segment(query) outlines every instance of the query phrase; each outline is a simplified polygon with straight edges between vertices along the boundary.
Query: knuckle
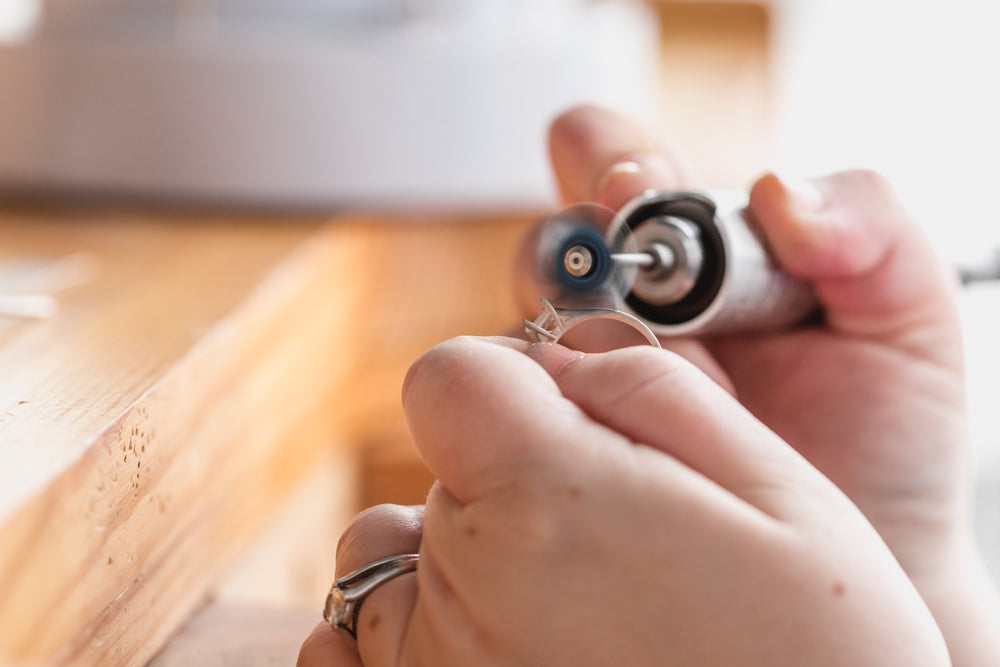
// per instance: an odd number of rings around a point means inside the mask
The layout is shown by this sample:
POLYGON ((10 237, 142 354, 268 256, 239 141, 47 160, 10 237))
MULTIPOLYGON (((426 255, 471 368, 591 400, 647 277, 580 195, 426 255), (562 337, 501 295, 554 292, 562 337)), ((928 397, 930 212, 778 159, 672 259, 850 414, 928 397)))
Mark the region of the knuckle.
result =
POLYGON ((505 541, 505 549, 533 560, 544 559, 546 554, 550 554, 558 550, 567 533, 568 526, 566 513, 562 512, 549 484, 530 485, 510 484, 493 490, 491 497, 491 511, 484 517, 477 509, 466 507, 454 517, 453 530, 468 534, 467 526, 484 524, 489 534, 505 541))
POLYGON ((380 541, 375 538, 388 532, 397 533, 402 530, 406 531, 419 530, 414 524, 411 509, 396 505, 384 504, 371 507, 359 513, 343 532, 338 542, 336 554, 337 577, 342 576, 379 557, 367 554, 369 544, 380 541))

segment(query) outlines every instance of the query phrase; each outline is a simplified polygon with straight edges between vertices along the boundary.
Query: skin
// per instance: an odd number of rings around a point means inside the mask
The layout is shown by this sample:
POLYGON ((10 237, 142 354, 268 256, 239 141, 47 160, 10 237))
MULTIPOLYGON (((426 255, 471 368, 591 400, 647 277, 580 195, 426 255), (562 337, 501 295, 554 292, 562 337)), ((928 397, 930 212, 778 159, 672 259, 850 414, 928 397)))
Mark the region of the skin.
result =
MULTIPOLYGON (((970 529, 962 357, 953 278, 880 176, 858 170, 801 183, 766 175, 751 188, 750 205, 783 268, 811 282, 824 306, 824 326, 763 337, 668 341, 668 352, 639 347, 628 329, 595 327, 566 342, 579 349, 615 351, 581 355, 561 346, 461 339, 436 347, 414 365, 404 389, 404 404, 420 454, 438 479, 424 509, 382 506, 360 515, 338 548, 338 577, 384 555, 420 550, 421 568, 380 588, 363 605, 358 655, 321 624, 303 646, 299 665, 494 664, 761 664, 940 665, 963 665, 1000 664, 996 595, 976 553, 970 529)), ((615 209, 643 190, 694 187, 676 154, 665 152, 638 127, 607 111, 585 106, 558 118, 550 133, 551 156, 565 201, 596 201, 615 209)), ((519 286, 526 313, 534 316, 536 289, 519 286)))

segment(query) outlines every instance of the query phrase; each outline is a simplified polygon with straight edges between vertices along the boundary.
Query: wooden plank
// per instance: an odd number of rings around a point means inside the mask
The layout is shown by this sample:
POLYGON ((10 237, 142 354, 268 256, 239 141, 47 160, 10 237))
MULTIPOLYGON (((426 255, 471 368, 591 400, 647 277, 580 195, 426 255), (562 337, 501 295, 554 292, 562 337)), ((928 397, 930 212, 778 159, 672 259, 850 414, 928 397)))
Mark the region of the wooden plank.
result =
POLYGON ((65 294, 57 319, 41 322, 8 320, 0 360, 3 376, 0 386, 0 404, 7 409, 0 416, 0 470, 18 470, 18 476, 6 475, 0 494, 0 518, 10 513, 13 502, 41 486, 63 465, 72 462, 84 448, 194 345, 205 330, 235 306, 268 270, 308 234, 305 230, 256 228, 257 238, 247 238, 237 250, 228 249, 231 229, 226 224, 178 227, 147 220, 56 221, 30 217, 5 220, 0 232, 5 243, 0 251, 7 260, 31 256, 53 261, 75 252, 86 251, 97 267, 97 279, 65 294))
POLYGON ((0 339, 0 407, 6 414, 0 425, 0 487, 0 660, 25 664, 142 664, 167 639, 325 447, 362 441, 391 421, 399 424, 398 388, 407 365, 428 345, 456 333, 491 333, 510 321, 512 309, 503 277, 521 220, 435 225, 422 220, 390 227, 367 218, 328 226, 252 224, 213 219, 188 223, 127 215, 78 220, 28 215, 2 222, 3 254, 57 256, 82 250, 92 253, 101 272, 94 281, 65 293, 59 316, 48 322, 18 322, 0 339))
POLYGON ((150 662, 149 667, 263 667, 289 667, 295 663, 301 644, 318 621, 318 612, 220 604, 213 604, 199 611, 182 629, 169 645, 150 662))
POLYGON ((327 409, 332 390, 349 370, 333 351, 346 346, 341 318, 354 312, 353 294, 327 289, 342 279, 355 255, 350 235, 338 230, 205 222, 187 225, 125 220, 57 225, 35 220, 6 223, 7 252, 93 251, 102 270, 100 279, 66 296, 60 316, 49 322, 29 324, 0 353, 6 420, 1 428, 4 492, 0 550, 0 655, 13 661, 64 664, 131 664, 144 661, 181 621, 225 562, 307 463, 309 452, 330 442, 332 423, 312 416, 327 409), (244 481, 255 487, 241 492, 244 481))
POLYGON ((329 587, 335 576, 335 554, 340 535, 361 508, 358 490, 358 452, 352 447, 343 449, 331 449, 312 463, 289 497, 283 501, 268 523, 213 586, 209 594, 214 604, 242 607, 261 607, 275 609, 311 609, 314 622, 319 621, 329 587))

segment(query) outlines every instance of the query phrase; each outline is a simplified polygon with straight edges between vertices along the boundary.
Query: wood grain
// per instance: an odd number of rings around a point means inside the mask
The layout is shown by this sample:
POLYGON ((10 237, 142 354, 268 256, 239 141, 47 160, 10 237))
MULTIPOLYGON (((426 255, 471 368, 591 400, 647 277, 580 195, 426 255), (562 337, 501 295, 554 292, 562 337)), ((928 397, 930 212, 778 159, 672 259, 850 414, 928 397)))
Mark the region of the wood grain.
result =
POLYGON ((513 316, 503 276, 522 221, 434 224, 427 220, 389 226, 373 219, 287 225, 208 219, 187 222, 122 214, 79 220, 48 216, 7 217, 0 226, 4 255, 57 257, 80 250, 92 253, 100 270, 96 280, 65 293, 56 319, 9 325, 0 346, 0 460, 3 480, 0 506, 0 660, 28 664, 142 664, 163 644, 325 447, 353 446, 401 419, 397 389, 407 366, 426 346, 457 333, 494 333, 513 316))

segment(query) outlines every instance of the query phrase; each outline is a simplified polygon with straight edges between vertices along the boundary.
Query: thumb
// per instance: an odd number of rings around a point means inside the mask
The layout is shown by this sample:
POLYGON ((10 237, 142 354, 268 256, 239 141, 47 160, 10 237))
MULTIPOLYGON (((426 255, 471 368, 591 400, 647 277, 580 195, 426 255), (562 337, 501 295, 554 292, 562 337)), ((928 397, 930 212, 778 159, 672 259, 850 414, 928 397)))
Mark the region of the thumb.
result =
POLYGON ((810 181, 782 180, 772 174, 763 177, 752 187, 749 205, 785 270, 812 283, 824 307, 828 324, 839 332, 887 340, 931 355, 942 350, 940 335, 958 336, 958 322, 953 297, 957 283, 954 274, 939 260, 931 244, 901 204, 884 178, 870 171, 849 171, 810 181))
POLYGON ((558 345, 542 343, 532 345, 527 354, 550 372, 563 395, 581 408, 592 419, 625 436, 629 441, 657 449, 749 504, 775 518, 788 519, 798 516, 803 497, 828 498, 834 489, 803 457, 754 417, 734 397, 681 356, 649 347, 631 347, 605 353, 569 356, 567 350, 558 345))

